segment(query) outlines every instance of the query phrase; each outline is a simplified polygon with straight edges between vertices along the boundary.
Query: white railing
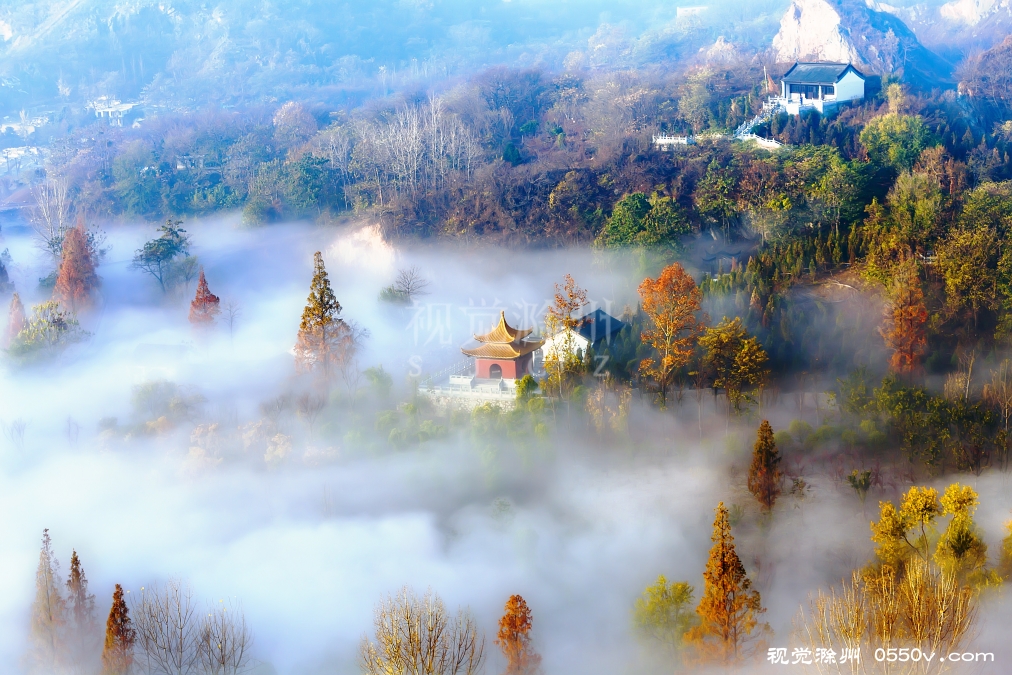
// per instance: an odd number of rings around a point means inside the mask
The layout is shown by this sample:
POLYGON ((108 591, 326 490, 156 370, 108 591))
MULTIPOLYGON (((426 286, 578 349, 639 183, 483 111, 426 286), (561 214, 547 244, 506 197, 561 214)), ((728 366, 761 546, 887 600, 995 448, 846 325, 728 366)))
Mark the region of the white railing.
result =
POLYGON ((660 134, 652 137, 653 144, 661 148, 678 145, 689 145, 694 143, 694 139, 690 136, 683 136, 660 134))
POLYGON ((736 138, 741 138, 751 135, 754 128, 769 121, 782 110, 785 109, 784 102, 780 97, 772 97, 764 101, 761 111, 750 120, 742 123, 736 130, 734 134, 736 138))
POLYGON ((420 381, 419 386, 420 389, 431 388, 433 383, 449 377, 467 372, 471 369, 471 359, 465 359, 465 360, 455 363, 420 381))

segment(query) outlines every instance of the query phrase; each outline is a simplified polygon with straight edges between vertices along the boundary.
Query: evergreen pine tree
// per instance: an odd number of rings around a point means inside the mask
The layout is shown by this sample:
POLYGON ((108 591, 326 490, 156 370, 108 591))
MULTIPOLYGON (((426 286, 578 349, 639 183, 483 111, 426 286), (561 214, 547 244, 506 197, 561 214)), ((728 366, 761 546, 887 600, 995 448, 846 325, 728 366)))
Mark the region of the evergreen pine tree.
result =
POLYGON ((342 309, 332 289, 321 253, 317 251, 314 255, 314 272, 307 304, 303 312, 295 346, 296 364, 300 371, 307 372, 320 369, 325 377, 329 377, 332 365, 341 365, 350 355, 354 342, 351 329, 340 316, 342 309))
POLYGON ((59 586, 59 564, 52 550, 48 529, 44 529, 42 543, 36 578, 36 595, 32 604, 28 664, 30 672, 48 675, 53 672, 65 653, 63 643, 66 607, 59 586))
POLYGON ((132 625, 122 586, 116 583, 111 609, 107 620, 105 638, 102 654, 102 675, 124 675, 130 671, 133 661, 134 655, 133 651, 136 640, 136 632, 132 625))
POLYGON ((532 627, 532 613, 521 595, 512 595, 507 601, 504 614, 499 621, 499 628, 496 641, 507 661, 507 666, 503 675, 530 675, 537 672, 541 658, 532 648, 530 634, 532 627))
POLYGON ((219 297, 212 294, 209 289, 205 276, 203 268, 200 268, 199 277, 195 297, 191 302, 189 314, 189 321, 195 325, 208 325, 212 323, 220 312, 219 306, 220 302, 219 297))
POLYGON ((95 608, 95 596, 88 593, 88 581, 75 549, 72 554, 68 579, 66 583, 68 593, 66 602, 68 626, 68 646, 75 661, 82 664, 89 662, 97 655, 95 639, 98 633, 94 612, 95 608))
POLYGON ((748 488, 755 497, 764 511, 771 511, 781 491, 782 472, 779 467, 781 461, 781 457, 777 448, 772 429, 768 421, 764 420, 760 426, 754 448, 752 461, 748 475, 748 488))
POLYGON ((687 641, 695 647, 700 660, 725 664, 739 662, 750 654, 746 648, 754 633, 768 631, 768 625, 758 623, 758 615, 764 612, 758 591, 752 590, 750 581, 736 552, 730 529, 728 510, 721 501, 717 506, 712 538, 713 544, 704 574, 704 590, 697 611, 701 622, 687 633, 687 641))
POLYGON ((91 294, 98 284, 98 278, 95 272, 95 265, 83 223, 79 224, 68 231, 62 245, 62 256, 54 292, 54 298, 75 311, 87 305, 90 300, 91 294))
POLYGON ((27 320, 25 314, 24 306, 17 292, 13 294, 9 307, 7 331, 5 336, 4 345, 6 347, 11 345, 17 336, 27 325, 27 320))

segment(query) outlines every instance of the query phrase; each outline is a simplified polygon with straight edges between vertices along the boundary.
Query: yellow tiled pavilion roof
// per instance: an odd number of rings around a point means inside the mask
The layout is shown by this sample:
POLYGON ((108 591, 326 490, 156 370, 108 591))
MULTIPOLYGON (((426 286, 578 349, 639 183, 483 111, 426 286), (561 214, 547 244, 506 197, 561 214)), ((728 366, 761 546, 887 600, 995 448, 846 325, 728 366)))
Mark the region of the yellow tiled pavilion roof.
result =
POLYGON ((543 341, 523 341, 503 343, 486 342, 471 349, 464 348, 460 349, 465 355, 479 358, 498 359, 514 359, 534 351, 542 346, 543 341))
POLYGON ((506 321, 504 312, 502 310, 499 323, 492 330, 485 334, 481 335, 474 335, 474 339, 483 343, 508 344, 520 340, 529 335, 533 332, 533 328, 529 329, 519 329, 511 327, 506 321))

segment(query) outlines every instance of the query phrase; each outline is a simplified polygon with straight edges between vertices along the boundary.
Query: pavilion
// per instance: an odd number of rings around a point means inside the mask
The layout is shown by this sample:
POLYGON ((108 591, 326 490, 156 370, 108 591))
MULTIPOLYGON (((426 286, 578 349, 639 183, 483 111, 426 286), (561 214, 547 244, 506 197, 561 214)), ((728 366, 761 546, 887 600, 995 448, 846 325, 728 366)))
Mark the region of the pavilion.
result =
POLYGON ((487 333, 480 335, 474 335, 474 339, 481 344, 472 348, 461 348, 462 353, 475 359, 475 379, 500 380, 515 380, 533 372, 533 355, 544 343, 540 340, 527 340, 533 329, 517 329, 507 323, 504 310, 497 325, 487 333))

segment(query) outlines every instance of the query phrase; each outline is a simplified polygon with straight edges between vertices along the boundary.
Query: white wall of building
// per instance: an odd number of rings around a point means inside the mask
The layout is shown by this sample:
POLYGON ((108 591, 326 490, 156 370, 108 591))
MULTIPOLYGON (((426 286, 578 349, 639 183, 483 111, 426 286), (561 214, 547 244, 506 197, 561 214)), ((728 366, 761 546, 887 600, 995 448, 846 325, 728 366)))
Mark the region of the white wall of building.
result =
POLYGON ((560 354, 570 353, 576 354, 578 350, 580 354, 585 356, 590 345, 589 340, 578 333, 568 329, 547 338, 542 347, 542 353, 548 357, 555 354, 557 348, 560 354))
POLYGON ((852 70, 850 70, 836 83, 836 100, 840 102, 863 99, 865 94, 865 81, 852 70))

